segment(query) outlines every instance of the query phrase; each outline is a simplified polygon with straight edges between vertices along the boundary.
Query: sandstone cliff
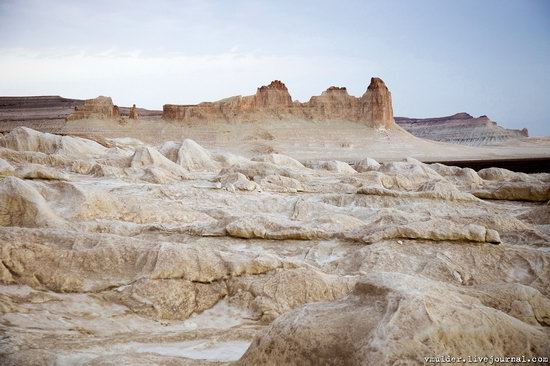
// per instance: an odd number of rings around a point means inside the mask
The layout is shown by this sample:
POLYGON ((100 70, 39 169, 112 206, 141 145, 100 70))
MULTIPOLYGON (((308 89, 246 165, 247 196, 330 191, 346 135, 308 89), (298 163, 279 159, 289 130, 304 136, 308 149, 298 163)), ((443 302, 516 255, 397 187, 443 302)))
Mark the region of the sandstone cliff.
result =
POLYGON ((372 78, 371 83, 362 98, 363 115, 365 115, 367 124, 375 126, 390 127, 393 122, 394 124, 391 94, 382 80, 378 78, 372 78))
POLYGON ((333 86, 329 88, 319 96, 313 96, 307 103, 293 102, 285 84, 277 80, 268 85, 258 88, 256 94, 251 96, 237 96, 214 102, 201 103, 197 105, 176 105, 168 104, 163 106, 163 119, 168 120, 174 120, 191 123, 205 121, 220 121, 229 122, 252 121, 262 121, 275 119, 284 120, 311 120, 322 121, 343 120, 359 122, 375 128, 389 128, 394 124, 391 97, 391 93, 380 78, 372 78, 369 87, 363 96, 359 98, 348 95, 346 88, 333 86))
POLYGON ((395 122, 409 132, 418 137, 437 141, 454 143, 475 146, 492 144, 501 142, 507 140, 528 137, 528 132, 525 128, 521 130, 511 129, 506 129, 499 126, 485 115, 475 118, 467 113, 458 113, 451 116, 432 118, 419 119, 402 117, 396 117, 395 122))

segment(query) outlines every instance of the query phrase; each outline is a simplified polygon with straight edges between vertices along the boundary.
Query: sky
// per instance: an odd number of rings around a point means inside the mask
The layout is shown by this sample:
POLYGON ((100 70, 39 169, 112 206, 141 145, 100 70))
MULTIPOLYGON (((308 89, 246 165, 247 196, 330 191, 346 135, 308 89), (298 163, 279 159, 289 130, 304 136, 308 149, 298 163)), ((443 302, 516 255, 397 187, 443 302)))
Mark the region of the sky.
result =
POLYGON ((395 116, 434 117, 466 112, 475 116, 486 115, 506 128, 528 128, 531 136, 550 135, 550 0, 450 0, 326 1, 164 0, 148 1, 126 0, 0 0, 0 95, 55 95, 85 99, 108 94, 117 105, 161 109, 164 103, 190 104, 221 99, 229 96, 254 94, 257 87, 277 78, 285 82, 293 98, 304 102, 332 85, 347 87, 350 94, 359 96, 364 93, 372 76, 381 77, 392 92, 395 116))

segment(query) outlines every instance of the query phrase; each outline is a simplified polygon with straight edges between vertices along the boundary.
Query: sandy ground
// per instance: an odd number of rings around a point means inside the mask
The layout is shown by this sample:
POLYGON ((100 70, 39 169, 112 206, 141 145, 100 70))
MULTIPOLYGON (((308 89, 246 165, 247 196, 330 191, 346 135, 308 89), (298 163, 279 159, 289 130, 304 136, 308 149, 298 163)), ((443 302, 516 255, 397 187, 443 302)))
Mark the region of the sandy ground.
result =
POLYGON ((434 142, 414 137, 399 127, 389 130, 375 130, 353 122, 276 121, 233 124, 210 122, 190 126, 186 126, 176 123, 168 123, 158 119, 130 121, 125 125, 121 125, 114 121, 96 120, 84 120, 68 122, 62 133, 84 136, 115 137, 132 137, 148 143, 158 144, 169 140, 180 141, 185 138, 189 138, 210 149, 223 150, 248 157, 262 153, 280 153, 292 156, 300 161, 313 160, 338 160, 353 162, 369 157, 382 161, 396 161, 410 156, 423 161, 446 161, 476 159, 502 159, 550 156, 550 138, 527 139, 521 142, 513 141, 492 146, 474 147, 434 142))

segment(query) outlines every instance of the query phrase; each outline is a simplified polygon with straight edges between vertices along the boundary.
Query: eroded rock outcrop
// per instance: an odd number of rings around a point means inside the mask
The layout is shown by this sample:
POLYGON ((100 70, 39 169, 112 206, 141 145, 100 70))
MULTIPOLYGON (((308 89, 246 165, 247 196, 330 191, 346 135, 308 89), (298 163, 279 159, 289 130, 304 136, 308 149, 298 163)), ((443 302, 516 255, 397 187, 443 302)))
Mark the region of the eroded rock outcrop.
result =
POLYGON ((73 113, 69 115, 66 119, 68 121, 84 119, 117 119, 120 115, 119 107, 113 104, 111 97, 100 96, 93 99, 85 100, 83 105, 76 105, 73 113))
MULTIPOLYGON (((358 282, 352 295, 335 302, 310 304, 281 316, 262 334, 257 337, 238 364, 243 365, 317 365, 321 364, 342 365, 392 365, 408 360, 412 364, 424 364, 426 355, 464 355, 464 349, 477 354, 515 355, 530 347, 534 354, 546 354, 548 350, 547 333, 541 326, 524 322, 522 314, 508 315, 488 299, 480 301, 475 296, 475 290, 463 290, 451 285, 402 274, 381 272, 370 274, 358 282)), ((549 301, 535 290, 534 296, 538 300, 530 301, 519 291, 506 289, 506 295, 511 296, 518 302, 526 302, 525 312, 534 312, 543 318, 547 317, 549 301)), ((505 290, 497 285, 498 291, 505 290)))
POLYGON ((383 81, 379 78, 372 78, 369 86, 366 92, 362 97, 362 103, 363 113, 366 118, 365 120, 367 124, 373 127, 380 127, 389 128, 394 122, 391 94, 383 81))
POLYGON ((237 96, 210 103, 201 103, 197 105, 176 105, 168 104, 163 106, 163 119, 168 120, 176 120, 188 123, 207 121, 223 121, 227 122, 244 121, 287 120, 294 119, 320 121, 338 121, 342 120, 359 122, 375 128, 389 128, 394 125, 391 94, 381 79, 373 77, 365 94, 359 98, 349 95, 345 87, 330 87, 319 96, 314 96, 306 103, 293 102, 285 84, 277 80, 268 85, 258 88, 256 94, 252 96, 237 96))
POLYGON ((132 119, 137 120, 139 118, 139 114, 135 104, 133 104, 133 105, 130 109, 129 114, 129 118, 132 119))

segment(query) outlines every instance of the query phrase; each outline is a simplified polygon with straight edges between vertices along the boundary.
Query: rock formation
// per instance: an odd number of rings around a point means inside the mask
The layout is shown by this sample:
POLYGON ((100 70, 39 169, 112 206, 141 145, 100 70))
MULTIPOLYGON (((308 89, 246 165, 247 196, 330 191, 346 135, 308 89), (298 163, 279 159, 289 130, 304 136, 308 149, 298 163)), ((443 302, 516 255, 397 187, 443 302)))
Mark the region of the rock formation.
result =
POLYGON ((444 117, 419 119, 402 117, 395 117, 396 123, 412 134, 418 137, 437 141, 476 146, 498 143, 506 140, 523 138, 528 137, 528 129, 519 130, 502 128, 495 122, 491 120, 485 115, 475 118, 467 113, 458 113, 451 116, 444 117))
POLYGON ((74 112, 65 119, 68 121, 83 119, 114 119, 118 118, 120 114, 118 106, 114 105, 110 97, 100 96, 94 99, 85 100, 83 105, 79 105, 75 106, 74 112))
MULTIPOLYGON (((236 361, 243 365, 349 365, 424 364, 424 357, 450 352, 456 356, 480 354, 547 356, 550 345, 550 229, 549 220, 550 174, 526 174, 495 168, 476 171, 439 164, 426 164, 414 159, 379 163, 368 157, 352 165, 335 159, 303 163, 290 156, 273 153, 246 158, 203 147, 192 140, 167 141, 156 147, 131 139, 103 139, 102 144, 88 139, 44 133, 20 127, 0 137, 0 360, 2 365, 218 365, 236 361)), ((270 103, 286 103, 281 85, 258 91, 270 103)), ((327 95, 347 99, 344 89, 331 89, 327 95)), ((371 131, 383 136, 387 131, 371 131)))
POLYGON ((256 94, 252 96, 237 96, 210 103, 201 103, 197 105, 176 105, 168 104, 163 106, 163 120, 175 120, 187 123, 206 121, 219 122, 284 120, 341 121, 342 120, 358 122, 374 128, 389 128, 394 125, 391 94, 381 79, 377 78, 372 78, 368 89, 360 99, 349 95, 344 87, 330 87, 319 96, 314 96, 306 103, 293 102, 285 84, 278 80, 273 81, 269 85, 258 88, 256 94))
POLYGON ((137 120, 139 117, 139 115, 135 104, 134 103, 129 112, 129 118, 132 119, 137 120))
POLYGON ((440 359, 446 355, 463 358, 465 363, 470 352, 477 355, 490 355, 497 357, 520 355, 529 348, 534 355, 548 354, 549 345, 542 324, 548 325, 550 300, 536 290, 523 297, 522 292, 527 291, 523 286, 505 285, 486 286, 481 292, 476 287, 459 289, 452 285, 397 273, 380 272, 370 274, 359 281, 351 295, 339 301, 309 304, 279 317, 264 333, 257 337, 238 365, 389 365, 402 364, 405 359, 407 364, 427 364, 426 359, 440 359), (512 309, 495 305, 496 299, 518 303, 512 309), (504 334, 510 334, 506 342, 494 341, 504 334), (494 290, 496 295, 482 295, 483 290, 489 291, 494 290), (522 318, 526 322, 518 323, 518 318, 522 318), (541 318, 541 324, 533 318, 541 318), (441 296, 442 292, 450 295, 441 296))
POLYGON ((292 100, 285 84, 278 80, 276 80, 271 82, 268 86, 262 86, 258 89, 254 98, 254 106, 260 109, 264 108, 279 107, 288 107, 292 105, 292 100))
POLYGON ((369 86, 366 92, 362 97, 363 101, 362 106, 363 112, 366 116, 366 121, 368 125, 389 128, 394 122, 391 94, 383 81, 379 78, 372 78, 369 86))

